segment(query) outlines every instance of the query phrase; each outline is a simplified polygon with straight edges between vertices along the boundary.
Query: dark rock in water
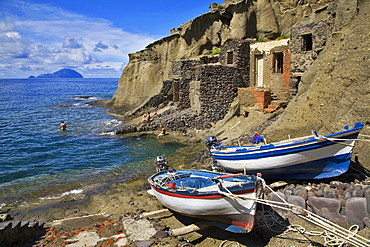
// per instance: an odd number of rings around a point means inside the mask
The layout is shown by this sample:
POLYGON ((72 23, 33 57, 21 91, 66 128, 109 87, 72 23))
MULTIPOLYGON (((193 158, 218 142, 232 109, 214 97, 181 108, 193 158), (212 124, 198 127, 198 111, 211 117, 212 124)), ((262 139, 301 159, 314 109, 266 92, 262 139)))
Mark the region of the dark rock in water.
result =
POLYGON ((309 197, 307 202, 311 207, 314 213, 329 220, 338 219, 343 219, 343 217, 339 214, 341 208, 340 201, 335 199, 330 198, 316 197, 309 197))
MULTIPOLYGON (((53 73, 54 74, 43 74, 36 77, 37 78, 83 78, 83 76, 79 73, 71 69, 62 69, 58 71, 53 73)), ((36 78, 32 76, 31 76, 28 78, 36 78)))
POLYGON ((367 205, 366 198, 360 197, 353 197, 355 198, 351 198, 346 201, 346 209, 347 221, 349 225, 356 220, 357 220, 362 223, 365 217, 369 218, 369 214, 367 209, 367 205))

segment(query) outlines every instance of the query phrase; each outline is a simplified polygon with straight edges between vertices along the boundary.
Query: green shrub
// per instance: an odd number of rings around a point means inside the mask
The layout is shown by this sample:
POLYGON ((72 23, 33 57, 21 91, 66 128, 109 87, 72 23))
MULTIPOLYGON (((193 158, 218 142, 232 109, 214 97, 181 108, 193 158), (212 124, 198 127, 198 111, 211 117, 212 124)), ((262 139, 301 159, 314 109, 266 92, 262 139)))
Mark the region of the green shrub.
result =
POLYGON ((220 53, 220 49, 218 48, 216 48, 212 51, 211 56, 212 56, 220 53))
POLYGON ((275 39, 277 40, 290 38, 290 35, 283 35, 277 38, 275 39))

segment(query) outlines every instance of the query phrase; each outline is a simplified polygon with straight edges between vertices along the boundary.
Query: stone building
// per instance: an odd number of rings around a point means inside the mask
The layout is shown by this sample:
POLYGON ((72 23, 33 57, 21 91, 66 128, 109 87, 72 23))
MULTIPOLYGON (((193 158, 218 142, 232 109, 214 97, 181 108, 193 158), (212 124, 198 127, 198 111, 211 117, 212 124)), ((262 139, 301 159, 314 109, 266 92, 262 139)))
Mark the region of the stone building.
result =
POLYGON ((281 103, 287 101, 290 96, 290 89, 289 85, 291 72, 290 71, 290 58, 289 39, 283 39, 265 42, 257 42, 250 45, 250 68, 249 72, 250 78, 249 88, 239 88, 239 98, 242 113, 250 108, 256 107, 258 110, 265 111, 272 111, 280 107, 281 103), (274 104, 272 106, 272 100, 275 100, 274 104))
POLYGON ((299 83, 303 74, 307 71, 322 50, 323 50, 331 30, 331 25, 324 21, 320 21, 307 24, 294 26, 291 30, 291 34, 289 39, 276 40, 251 44, 250 49, 250 82, 248 88, 239 88, 239 95, 241 112, 244 112, 253 107, 265 112, 270 112, 282 106, 286 105, 289 100, 297 94, 299 83))
POLYGON ((216 122, 224 118, 228 111, 231 104, 237 95, 238 88, 248 86, 249 80, 249 46, 254 40, 229 39, 220 47, 220 53, 212 57, 208 56, 190 60, 182 60, 173 62, 170 74, 170 79, 173 84, 173 100, 178 106, 180 110, 190 108, 194 108, 200 114, 212 122, 216 122))
POLYGON ((292 27, 291 32, 290 42, 291 56, 291 71, 292 75, 291 86, 293 95, 298 89, 298 85, 304 72, 311 66, 313 62, 324 48, 328 37, 331 32, 331 26, 328 22, 320 21, 303 25, 299 25, 292 27))
POLYGON ((164 82, 161 94, 151 99, 152 107, 171 98, 178 110, 192 109, 197 113, 193 118, 199 120, 200 116, 210 122, 216 122, 224 118, 235 98, 239 97, 239 114, 245 114, 254 109, 266 112, 271 112, 285 105, 296 94, 301 76, 309 67, 324 47, 329 31, 329 26, 324 22, 317 22, 292 28, 290 39, 283 39, 264 42, 257 42, 253 39, 228 39, 220 48, 219 54, 212 56, 204 56, 192 59, 173 61, 169 76, 169 80, 164 82))

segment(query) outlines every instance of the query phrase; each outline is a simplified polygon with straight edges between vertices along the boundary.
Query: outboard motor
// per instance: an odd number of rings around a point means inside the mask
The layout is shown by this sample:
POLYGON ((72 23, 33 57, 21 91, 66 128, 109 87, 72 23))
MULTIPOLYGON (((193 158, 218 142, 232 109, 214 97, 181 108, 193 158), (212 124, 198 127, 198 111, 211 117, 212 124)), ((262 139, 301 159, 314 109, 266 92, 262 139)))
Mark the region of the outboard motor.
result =
POLYGON ((163 156, 157 156, 156 159, 156 163, 157 167, 156 168, 157 172, 163 171, 164 170, 168 170, 169 168, 169 167, 163 156))
POLYGON ((217 162, 212 155, 211 150, 212 148, 216 148, 219 144, 220 146, 220 142, 227 139, 228 138, 225 138, 221 140, 216 140, 218 139, 214 136, 208 136, 205 140, 206 145, 211 154, 213 162, 212 166, 212 170, 214 171, 218 171, 218 166, 217 162))
POLYGON ((209 136, 207 137, 206 137, 205 141, 206 145, 209 150, 213 147, 216 147, 218 142, 215 136, 209 136))

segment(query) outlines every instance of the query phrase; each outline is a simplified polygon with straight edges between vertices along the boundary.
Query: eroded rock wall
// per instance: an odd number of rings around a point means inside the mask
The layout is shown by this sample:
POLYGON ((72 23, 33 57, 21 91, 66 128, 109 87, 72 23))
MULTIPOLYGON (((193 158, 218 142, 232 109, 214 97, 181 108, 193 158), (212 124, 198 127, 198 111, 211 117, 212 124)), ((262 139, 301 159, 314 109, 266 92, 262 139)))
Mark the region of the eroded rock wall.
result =
MULTIPOLYGON (((370 13, 370 1, 356 0, 346 1, 341 0, 335 2, 331 7, 332 14, 336 16, 334 26, 334 31, 327 40, 325 48, 319 55, 310 68, 303 76, 299 88, 298 94, 295 99, 291 101, 283 114, 276 122, 266 129, 264 134, 268 136, 270 141, 286 139, 288 135, 295 137, 309 134, 312 129, 316 129, 322 135, 341 130, 345 124, 352 127, 355 123, 361 121, 365 123, 365 127, 360 133, 364 135, 370 135, 370 82, 369 78, 370 70, 370 37, 369 33, 370 27, 369 17, 370 13), (345 19, 337 18, 344 15, 345 19), (344 8, 345 4, 349 8, 344 8)), ((354 150, 354 159, 370 169, 370 163, 369 142, 358 142, 354 150)))
POLYGON ((143 50, 130 55, 129 63, 125 68, 119 81, 118 88, 110 103, 111 112, 129 117, 143 107, 151 97, 158 94, 162 87, 163 81, 168 80, 172 61, 187 59, 210 53, 216 47, 220 47, 228 38, 275 38, 283 34, 289 34, 291 27, 305 19, 315 20, 325 18, 326 8, 330 0, 309 0, 303 1, 283 0, 279 1, 269 0, 245 0, 243 1, 227 1, 222 5, 190 21, 171 31, 171 35, 149 45, 143 50))

